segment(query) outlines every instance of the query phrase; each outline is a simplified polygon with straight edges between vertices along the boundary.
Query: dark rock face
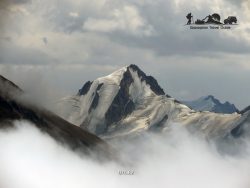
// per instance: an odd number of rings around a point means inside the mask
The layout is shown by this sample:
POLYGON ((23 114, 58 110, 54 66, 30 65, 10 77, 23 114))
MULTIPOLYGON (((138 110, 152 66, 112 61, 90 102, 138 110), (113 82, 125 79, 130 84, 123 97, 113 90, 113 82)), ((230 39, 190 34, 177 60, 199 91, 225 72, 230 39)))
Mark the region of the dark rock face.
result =
POLYGON ((88 111, 88 113, 92 112, 90 111, 97 108, 96 107, 98 106, 99 99, 99 95, 98 91, 100 90, 103 85, 103 83, 102 83, 98 85, 95 93, 93 94, 95 95, 90 107, 88 111))
POLYGON ((210 95, 210 96, 207 97, 208 100, 209 98, 212 99, 215 104, 216 104, 212 110, 213 112, 218 113, 224 113, 229 114, 237 112, 238 114, 239 110, 235 107, 235 105, 228 102, 226 102, 223 104, 217 99, 210 95))
POLYGON ((165 95, 165 93, 163 89, 159 86, 157 80, 156 80, 151 76, 147 76, 144 72, 139 69, 139 67, 133 64, 132 64, 128 67, 134 70, 135 71, 137 71, 138 75, 141 79, 141 81, 145 81, 150 87, 153 92, 158 95, 165 95))
MULTIPOLYGON (((135 65, 131 65, 129 66, 128 66, 126 71, 123 73, 121 82, 120 83, 120 88, 117 94, 113 100, 106 113, 105 114, 105 122, 102 123, 106 126, 99 126, 102 127, 106 127, 105 129, 100 132, 104 132, 107 127, 111 124, 119 121, 123 118, 130 114, 135 109, 135 105, 133 101, 130 99, 129 92, 129 88, 132 82, 134 81, 131 74, 130 69, 137 72, 138 75, 141 80, 141 81, 145 81, 150 87, 153 92, 158 95, 165 95, 163 89, 159 86, 157 82, 152 76, 148 76, 135 65)), ((101 84, 99 84, 96 90, 92 95, 94 96, 93 100, 88 110, 88 113, 92 113, 90 112, 98 107, 98 105, 100 96, 98 91, 102 88, 103 84, 102 82, 101 84)), ((79 90, 78 95, 84 95, 89 92, 89 90, 93 82, 87 81, 89 82, 85 83, 83 87, 79 90)), ((89 124, 87 123, 91 121, 88 119, 85 124, 89 124)), ((85 125, 81 125, 82 128, 85 125)))
MULTIPOLYGON (((178 101, 180 100, 174 99, 174 102, 180 104, 182 104, 182 102, 178 101)), ((168 94, 164 95, 168 98, 173 98, 168 94)))
POLYGON ((240 137, 243 133, 243 124, 241 124, 235 127, 235 128, 231 130, 231 135, 235 138, 236 138, 240 137))
MULTIPOLYGON (((165 95, 163 89, 159 86, 157 82, 152 76, 148 76, 135 65, 129 65, 123 75, 122 74, 122 79, 119 86, 120 86, 119 90, 105 114, 105 121, 99 125, 95 125, 96 127, 95 133, 97 134, 101 134, 107 130, 108 126, 114 123, 118 122, 125 117, 133 112, 135 108, 135 105, 132 99, 130 98, 129 89, 131 85, 134 81, 132 76, 131 73, 132 70, 135 71, 142 82, 146 82, 154 93, 158 95, 165 95)), ((88 110, 88 114, 89 113, 97 108, 98 108, 99 99, 101 96, 99 95, 99 91, 102 87, 104 83, 102 83, 97 86, 96 91, 92 92, 93 99, 90 106, 88 110)), ((92 82, 87 82, 79 92, 79 95, 85 95, 89 90, 91 86, 92 82)), ((82 128, 92 123, 93 123, 91 117, 85 120, 81 125, 82 128)), ((165 118, 161 121, 166 121, 168 117, 163 117, 165 118)), ((161 127, 162 122, 159 122, 159 127, 161 127)))
MULTIPOLYGON (((132 82, 134 81, 131 74, 129 70, 130 68, 135 71, 136 71, 141 81, 145 81, 150 87, 153 92, 158 95, 165 95, 163 89, 159 86, 157 82, 152 76, 148 76, 135 65, 130 65, 124 73, 123 78, 120 83, 120 88, 117 94, 111 104, 105 115, 106 125, 107 127, 111 124, 119 121, 123 118, 132 113, 135 108, 135 106, 134 102, 130 99, 129 92, 129 88, 132 82)), ((95 107, 96 102, 98 99, 94 99, 92 103, 95 107)), ((100 97, 97 95, 95 95, 95 98, 96 98, 100 97)))
MULTIPOLYGON (((13 123, 14 120, 25 120, 29 121, 35 125, 38 129, 45 133, 49 135, 57 141, 68 146, 74 150, 76 149, 84 153, 89 154, 91 150, 99 153, 106 158, 109 152, 108 149, 108 145, 98 137, 64 120, 58 116, 46 110, 33 106, 24 104, 8 96, 3 96, 0 91, 0 128, 11 128, 14 126, 13 123)), ((0 88, 1 91, 4 88, 0 88)))
POLYGON ((175 99, 174 98, 174 102, 180 104, 182 104, 179 100, 175 99))
POLYGON ((22 89, 21 89, 15 84, 4 77, 0 75, 0 94, 3 96, 8 96, 19 95, 23 93, 22 89))
POLYGON ((212 95, 208 95, 205 99, 205 100, 209 100, 210 99, 216 104, 220 104, 220 101, 217 99, 212 95))
POLYGON ((164 125, 168 119, 168 115, 165 115, 161 121, 156 125, 159 127, 160 127, 164 125))
POLYGON ((2 122, 17 120, 27 120, 33 123, 38 128, 42 131, 48 134, 56 140, 69 145, 73 149, 77 149, 83 147, 93 147, 99 143, 102 143, 101 139, 85 131, 78 127, 71 124, 57 116, 52 113, 45 110, 40 110, 35 107, 28 107, 15 101, 11 99, 7 99, 0 96, 0 125, 4 125, 2 122))
POLYGON ((250 106, 247 107, 238 113, 242 114, 247 113, 245 112, 250 111, 250 106))
POLYGON ((202 111, 204 110, 213 112, 217 113, 230 114, 237 112, 235 113, 239 113, 239 111, 235 106, 235 105, 228 102, 222 103, 212 95, 210 95, 201 100, 201 98, 195 101, 187 102, 189 101, 183 102, 183 103, 190 107, 190 108, 198 111, 202 111), (211 101, 213 102, 214 106, 210 108, 203 108, 204 105, 211 103, 211 101))
POLYGON ((128 70, 124 73, 123 78, 120 83, 120 89, 109 108, 106 113, 105 116, 107 126, 115 122, 121 121, 120 120, 124 117, 125 117, 129 114, 135 109, 135 105, 133 101, 130 99, 129 92, 129 88, 133 80, 132 76, 128 69, 126 69, 128 70))
POLYGON ((11 87, 16 89, 17 90, 22 91, 16 84, 7 79, 1 75, 0 76, 0 83, 2 86, 5 82, 6 84, 7 85, 11 87))
POLYGON ((246 134, 250 135, 250 131, 249 127, 250 121, 250 112, 246 112, 242 115, 242 119, 243 119, 235 128, 231 130, 231 135, 236 138, 237 138, 245 134, 246 134))
POLYGON ((35 123, 40 121, 41 122, 38 116, 32 111, 17 104, 14 100, 8 99, 4 97, 0 96, 0 121, 7 120, 17 119, 16 120, 22 119, 26 119, 30 120, 35 123))
POLYGON ((79 90, 78 95, 85 95, 89 90, 92 84, 93 83, 89 81, 85 83, 83 87, 79 90))
POLYGON ((216 113, 222 113, 231 114, 237 112, 237 113, 239 112, 237 108, 232 104, 224 104, 223 106, 219 107, 216 106, 212 111, 216 113))
POLYGON ((89 114, 94 108, 95 110, 98 105, 99 99, 99 94, 97 93, 96 92, 93 100, 88 111, 89 114))
POLYGON ((168 119, 168 115, 166 114, 159 122, 152 126, 150 128, 151 131, 161 131, 164 126, 164 125, 167 121, 168 119))
POLYGON ((244 110, 239 113, 242 114, 240 123, 233 129, 231 131, 231 135, 236 138, 247 135, 249 138, 250 134, 250 127, 249 129, 250 121, 250 106, 244 109, 244 110))
POLYGON ((99 83, 101 84, 98 84, 98 86, 96 90, 99 91, 103 85, 103 83, 99 83))

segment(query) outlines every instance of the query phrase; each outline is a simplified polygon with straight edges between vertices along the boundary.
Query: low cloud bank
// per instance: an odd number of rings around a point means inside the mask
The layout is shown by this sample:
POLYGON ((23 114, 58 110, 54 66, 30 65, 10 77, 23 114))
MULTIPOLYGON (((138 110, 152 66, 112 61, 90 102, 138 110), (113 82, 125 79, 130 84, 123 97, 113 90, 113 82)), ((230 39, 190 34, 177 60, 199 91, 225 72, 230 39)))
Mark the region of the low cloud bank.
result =
POLYGON ((56 187, 65 188, 80 188, 84 187, 93 188, 105 187, 114 188, 142 187, 146 188, 157 187, 162 187, 181 188, 185 187, 200 188, 244 188, 250 186, 250 156, 248 151, 250 147, 246 143, 245 154, 229 156, 219 154, 215 147, 199 138, 195 137, 180 129, 174 130, 171 134, 159 136, 160 135, 146 135, 142 138, 128 141, 111 141, 110 143, 119 150, 121 156, 127 165, 118 164, 114 162, 106 163, 100 163, 75 153, 52 139, 51 137, 41 132, 30 123, 25 121, 14 122, 16 128, 7 130, 0 130, 0 146, 1 150, 0 161, 0 187, 9 188, 52 188, 56 187))

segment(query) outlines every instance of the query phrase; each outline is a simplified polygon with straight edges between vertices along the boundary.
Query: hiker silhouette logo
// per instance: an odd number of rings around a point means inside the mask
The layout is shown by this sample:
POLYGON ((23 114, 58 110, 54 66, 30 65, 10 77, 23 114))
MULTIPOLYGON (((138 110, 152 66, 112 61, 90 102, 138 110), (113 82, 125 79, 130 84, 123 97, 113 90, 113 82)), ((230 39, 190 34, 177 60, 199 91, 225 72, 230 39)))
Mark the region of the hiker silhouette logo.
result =
POLYGON ((237 23, 238 21, 236 16, 229 16, 223 20, 221 20, 221 16, 217 13, 210 14, 205 17, 202 19, 198 19, 194 20, 194 17, 191 12, 186 15, 187 22, 186 25, 190 25, 190 29, 227 29, 231 29, 232 24, 233 25, 237 25, 237 23), (191 25, 196 25, 205 26, 203 27, 195 27, 191 25), (215 27, 210 25, 218 25, 215 27))

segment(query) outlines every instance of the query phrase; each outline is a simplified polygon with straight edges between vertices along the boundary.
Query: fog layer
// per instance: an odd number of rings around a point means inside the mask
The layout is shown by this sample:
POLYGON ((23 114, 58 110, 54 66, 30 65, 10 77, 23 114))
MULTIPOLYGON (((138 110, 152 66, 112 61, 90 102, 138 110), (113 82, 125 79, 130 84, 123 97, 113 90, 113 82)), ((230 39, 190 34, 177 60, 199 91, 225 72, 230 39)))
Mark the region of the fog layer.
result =
POLYGON ((124 188, 135 188, 142 187, 146 188, 157 187, 162 187, 181 188, 185 187, 200 188, 240 188, 249 187, 250 163, 249 147, 244 148, 245 154, 231 156, 219 154, 215 146, 208 143, 201 139, 188 134, 185 130, 179 129, 173 130, 170 134, 162 135, 146 135, 142 138, 128 141, 111 141, 110 144, 117 149, 121 157, 125 163, 122 165, 114 162, 104 163, 97 162, 73 152, 66 147, 56 142, 52 138, 36 129, 31 123, 24 121, 16 121, 14 129, 4 130, 0 130, 0 146, 1 150, 0 161, 0 187, 7 188, 53 188, 57 187, 64 188, 95 188, 104 187, 115 188, 119 187, 124 188))

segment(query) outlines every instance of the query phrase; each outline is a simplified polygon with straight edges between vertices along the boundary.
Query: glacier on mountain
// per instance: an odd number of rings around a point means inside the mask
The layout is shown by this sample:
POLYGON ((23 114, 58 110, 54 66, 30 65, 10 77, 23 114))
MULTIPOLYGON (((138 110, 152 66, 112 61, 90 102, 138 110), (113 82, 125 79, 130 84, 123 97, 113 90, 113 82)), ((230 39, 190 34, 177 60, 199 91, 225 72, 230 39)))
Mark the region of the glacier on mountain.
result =
POLYGON ((107 76, 99 78, 91 82, 87 82, 79 91, 76 95, 66 97, 60 100, 58 107, 61 111, 60 115, 64 118, 72 123, 90 131, 104 138, 112 138, 120 136, 137 135, 146 131, 167 131, 176 125, 186 127, 189 131, 202 133, 206 137, 213 137, 217 138, 234 137, 244 134, 248 131, 249 113, 248 111, 243 114, 238 113, 228 114, 221 114, 205 111, 196 111, 183 104, 166 94, 153 77, 147 75, 135 65, 132 65, 122 68, 107 76))

